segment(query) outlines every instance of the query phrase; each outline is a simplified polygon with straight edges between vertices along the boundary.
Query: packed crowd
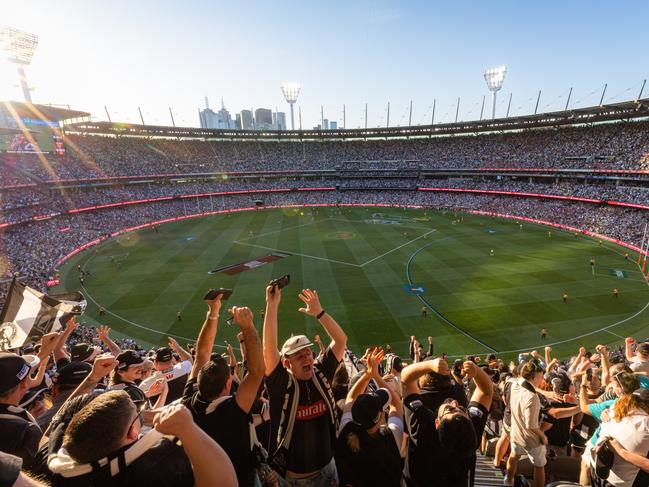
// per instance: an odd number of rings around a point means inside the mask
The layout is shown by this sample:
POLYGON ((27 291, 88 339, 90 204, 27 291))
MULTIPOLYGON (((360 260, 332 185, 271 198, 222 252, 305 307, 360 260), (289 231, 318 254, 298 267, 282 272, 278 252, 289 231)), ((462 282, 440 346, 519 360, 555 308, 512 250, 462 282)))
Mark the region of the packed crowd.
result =
POLYGON ((449 168, 495 168, 500 167, 589 169, 593 168, 643 170, 649 165, 649 137, 646 122, 627 123, 620 122, 590 127, 576 127, 497 134, 467 135, 405 140, 339 141, 214 141, 145 139, 101 136, 66 135, 67 156, 62 158, 28 155, 7 155, 5 165, 13 171, 4 171, 0 178, 0 186, 34 183, 35 179, 45 181, 124 176, 261 171, 291 171, 331 169, 346 171, 381 169, 407 170, 449 168))
MULTIPOLYGON (((213 211, 255 207, 254 199, 261 198, 266 206, 287 205, 356 204, 415 205, 437 208, 449 208, 484 211, 548 221, 598 233, 639 246, 642 238, 643 210, 556 200, 544 200, 506 196, 457 193, 388 190, 376 191, 320 191, 250 194, 181 199, 131 205, 124 208, 112 208, 57 217, 7 228, 0 235, 0 245, 3 250, 0 262, 0 275, 7 280, 16 272, 36 289, 43 289, 43 283, 54 276, 57 262, 73 250, 87 243, 123 229, 141 225, 149 222, 213 211)), ((0 285, 0 295, 5 296, 6 283, 0 285)))
POLYGON ((504 360, 495 354, 465 357, 451 363, 443 351, 435 352, 432 338, 422 342, 411 336, 409 358, 392 354, 390 344, 368 348, 362 353, 348 349, 345 327, 328 314, 316 291, 305 289, 298 294, 303 304, 298 310, 319 325, 322 331, 312 338, 295 334, 282 341, 278 335, 279 303, 289 289, 272 282, 265 288, 266 303, 259 337, 252 312, 246 306, 223 309, 220 294, 206 298, 206 316, 195 342, 182 345, 169 337, 168 346, 144 351, 132 340, 113 341, 108 327, 88 328, 71 319, 62 331, 45 334, 38 343, 0 353, 0 479, 3 485, 109 486, 152 485, 332 487, 336 486, 471 487, 479 484, 475 476, 478 451, 492 458, 494 471, 502 471, 503 484, 545 486, 547 481, 574 481, 586 486, 642 487, 649 485, 649 343, 626 338, 623 349, 611 350, 599 344, 594 351, 581 348, 565 361, 555 356, 551 347, 519 354, 515 360, 504 360), (239 328, 237 350, 230 345, 224 354, 212 352, 224 314, 239 328))

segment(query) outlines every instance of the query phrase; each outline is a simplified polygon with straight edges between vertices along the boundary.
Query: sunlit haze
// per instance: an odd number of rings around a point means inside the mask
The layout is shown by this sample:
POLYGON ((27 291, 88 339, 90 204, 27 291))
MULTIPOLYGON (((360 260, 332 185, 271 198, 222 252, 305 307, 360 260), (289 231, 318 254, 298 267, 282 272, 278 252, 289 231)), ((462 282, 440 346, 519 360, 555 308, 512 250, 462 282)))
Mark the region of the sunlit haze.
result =
MULTIPOLYGON (((232 115, 243 109, 264 107, 290 112, 279 87, 284 80, 298 81, 302 87, 296 107, 301 109, 304 129, 319 124, 321 104, 326 118, 341 122, 345 103, 347 128, 362 126, 367 102, 369 126, 387 124, 387 103, 390 102, 390 125, 407 125, 410 99, 413 103, 412 125, 430 123, 432 102, 436 100, 436 122, 453 121, 460 96, 459 120, 479 118, 483 96, 490 97, 482 74, 486 68, 507 65, 507 74, 498 100, 497 113, 503 115, 512 92, 511 114, 532 113, 539 90, 543 90, 538 111, 562 109, 571 86, 573 107, 598 104, 604 84, 609 83, 604 102, 635 98, 649 70, 646 60, 648 3, 639 1, 621 2, 589 1, 564 2, 476 1, 394 2, 378 0, 317 2, 133 1, 84 1, 4 0, 0 9, 0 23, 39 35, 39 46, 27 72, 34 102, 60 104, 91 112, 97 120, 106 120, 105 105, 114 121, 140 122, 138 112, 140 106, 146 123, 170 125, 169 106, 178 125, 198 126, 198 110, 207 94, 212 108, 220 108, 221 98, 232 115)), ((23 100, 15 70, 5 62, 0 62, 0 99, 23 100)))

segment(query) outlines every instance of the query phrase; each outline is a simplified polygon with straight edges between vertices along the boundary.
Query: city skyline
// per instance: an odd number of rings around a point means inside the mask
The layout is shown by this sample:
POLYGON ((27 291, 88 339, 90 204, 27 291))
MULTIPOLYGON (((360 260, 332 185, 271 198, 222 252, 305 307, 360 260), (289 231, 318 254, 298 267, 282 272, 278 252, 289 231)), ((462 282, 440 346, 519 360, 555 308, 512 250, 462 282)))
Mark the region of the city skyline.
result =
MULTIPOLYGON (((511 116, 534 112, 538 91, 542 90, 538 112, 562 110, 572 87, 571 107, 598 105, 605 83, 607 88, 603 103, 634 99, 649 71, 646 63, 638 62, 649 37, 642 20, 649 11, 649 5, 635 0, 616 6, 603 1, 562 3, 553 1, 528 6, 509 0, 498 3, 497 8, 475 1, 408 2, 397 6, 382 0, 306 5, 292 1, 273 6, 255 1, 244 7, 224 2, 190 1, 181 6, 171 1, 146 0, 134 4, 119 0, 109 4, 72 0, 55 6, 43 0, 24 0, 3 5, 2 24, 37 34, 40 42, 31 65, 26 68, 34 102, 60 104, 91 112, 96 120, 106 120, 105 105, 114 121, 140 123, 139 106, 147 124, 171 125, 170 106, 177 126, 199 126, 198 109, 206 95, 215 100, 224 99, 233 113, 263 107, 285 113, 290 110, 280 90, 282 81, 293 80, 303 86, 295 108, 297 129, 299 109, 304 130, 319 125, 323 117, 343 127, 343 104, 346 128, 364 127, 366 102, 368 126, 387 126, 387 106, 390 102, 390 126, 407 125, 412 100, 412 125, 429 124, 435 102, 435 122, 449 122, 479 118, 484 96, 486 101, 483 118, 490 114, 490 95, 482 75, 487 68, 507 64, 507 77, 497 99, 496 116, 504 116, 512 93, 511 116), (283 12, 293 12, 289 23, 283 12), (246 36, 239 35, 244 25, 246 36)), ((14 69, 0 61, 0 99, 23 100, 14 69)))

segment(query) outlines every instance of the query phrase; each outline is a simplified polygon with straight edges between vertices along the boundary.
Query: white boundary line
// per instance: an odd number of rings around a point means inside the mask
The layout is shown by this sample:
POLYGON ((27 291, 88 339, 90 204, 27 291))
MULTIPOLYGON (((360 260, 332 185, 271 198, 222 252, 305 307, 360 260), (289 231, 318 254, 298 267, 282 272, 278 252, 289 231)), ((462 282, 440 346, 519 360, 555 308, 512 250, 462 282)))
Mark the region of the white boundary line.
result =
POLYGON ((370 260, 360 265, 359 267, 363 267, 368 264, 393 252, 400 249, 405 246, 410 244, 422 238, 424 238, 428 235, 438 230, 434 229, 426 233, 401 245, 370 260))
POLYGON ((356 267, 361 267, 361 265, 342 261, 304 254, 291 251, 274 248, 255 244, 250 244, 245 242, 237 241, 233 241, 233 243, 252 247, 260 248, 272 251, 280 252, 292 255, 295 255, 308 258, 334 263, 356 267))

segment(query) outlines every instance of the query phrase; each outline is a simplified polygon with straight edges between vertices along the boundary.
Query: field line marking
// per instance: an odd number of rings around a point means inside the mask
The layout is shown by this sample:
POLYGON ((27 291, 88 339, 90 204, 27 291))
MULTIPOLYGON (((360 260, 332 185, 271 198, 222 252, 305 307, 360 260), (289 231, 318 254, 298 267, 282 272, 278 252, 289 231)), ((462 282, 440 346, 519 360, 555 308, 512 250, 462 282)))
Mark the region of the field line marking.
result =
POLYGON ((363 267, 368 264, 389 254, 395 251, 400 249, 405 246, 427 236, 432 233, 437 231, 438 230, 434 229, 426 233, 401 245, 372 259, 362 264, 360 264, 360 267, 363 267))
POLYGON ((625 339, 626 338, 622 336, 609 330, 604 330, 604 331, 621 339, 625 339))
MULTIPOLYGON (((434 307, 422 295, 417 295, 417 298, 442 320, 447 324, 467 337, 473 340, 489 350, 493 352, 498 352, 497 350, 458 326, 446 317, 434 307)), ((451 238, 447 236, 432 242, 416 250, 410 257, 406 265, 406 273, 409 285, 413 285, 412 278, 410 272, 412 262, 414 258, 419 252, 443 240, 451 238)))
POLYGON ((291 227, 283 228, 276 230, 256 235, 249 237, 244 238, 241 240, 249 240, 255 238, 261 237, 289 230, 300 228, 305 226, 314 225, 314 224, 329 220, 329 218, 325 218, 320 220, 316 220, 299 225, 291 227))
POLYGON ((247 246, 265 249, 267 250, 281 252, 289 254, 323 261, 356 267, 361 267, 361 265, 342 261, 310 255, 301 253, 269 247, 265 246, 238 241, 234 241, 233 243, 247 246))

